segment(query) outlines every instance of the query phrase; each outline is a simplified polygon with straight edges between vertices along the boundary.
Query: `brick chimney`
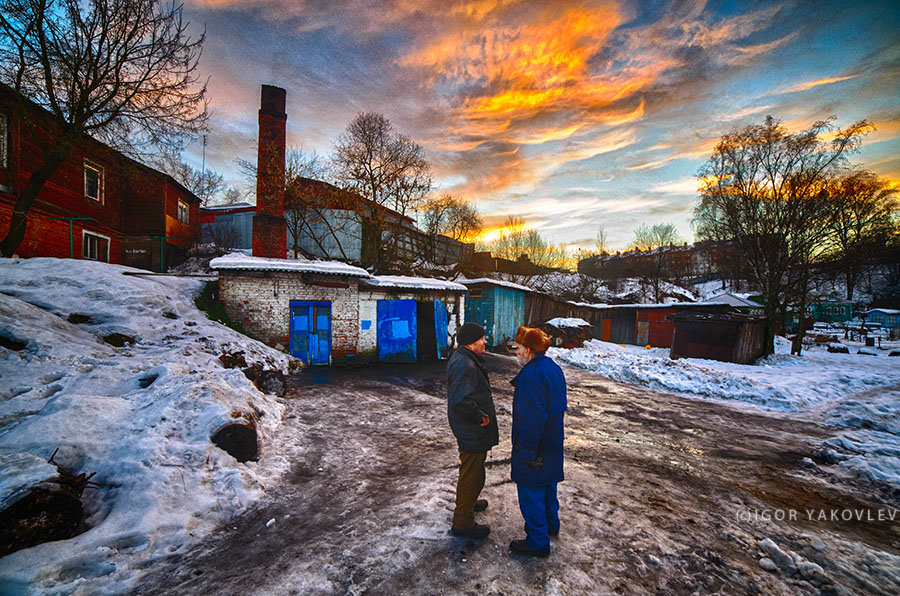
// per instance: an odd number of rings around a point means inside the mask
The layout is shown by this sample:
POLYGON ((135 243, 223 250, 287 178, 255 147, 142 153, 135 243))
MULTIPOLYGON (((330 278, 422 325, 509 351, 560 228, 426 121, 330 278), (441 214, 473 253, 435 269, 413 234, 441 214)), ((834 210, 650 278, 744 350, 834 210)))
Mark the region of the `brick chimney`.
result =
POLYGON ((261 107, 259 111, 259 129, 257 179, 257 199, 256 214, 253 218, 253 232, 252 251, 254 256, 274 258, 286 258, 286 226, 284 216, 284 185, 286 130, 286 90, 278 87, 262 84, 261 93, 261 107))

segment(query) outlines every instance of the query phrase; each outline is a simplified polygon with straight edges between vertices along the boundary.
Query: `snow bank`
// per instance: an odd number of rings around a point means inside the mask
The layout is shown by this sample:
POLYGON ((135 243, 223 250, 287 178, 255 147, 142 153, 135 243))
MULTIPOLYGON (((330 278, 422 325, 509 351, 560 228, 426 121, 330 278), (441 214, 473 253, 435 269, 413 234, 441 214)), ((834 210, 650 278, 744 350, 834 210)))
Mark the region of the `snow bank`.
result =
POLYGON ((223 352, 244 352, 246 362, 286 370, 288 356, 209 320, 192 303, 203 282, 194 279, 136 275, 140 270, 94 262, 44 258, 25 260, 0 259, 0 333, 25 345, 20 351, 0 350, 0 456, 24 452, 44 461, 59 447, 54 461, 74 473, 96 473, 94 480, 106 486, 84 491, 88 531, 69 540, 44 544, 0 558, 0 592, 23 591, 122 593, 143 568, 156 559, 185 549, 194 539, 238 513, 259 498, 268 479, 258 475, 256 463, 241 464, 212 444, 209 437, 222 425, 237 417, 255 419, 264 458, 267 440, 279 425, 283 407, 276 398, 260 393, 239 369, 224 370, 217 357, 223 352), (100 339, 115 332, 135 339, 118 349, 100 339))
POLYGON ((858 475, 900 485, 900 394, 894 388, 900 385, 900 360, 886 356, 888 351, 876 351, 876 357, 851 354, 828 353, 824 348, 808 349, 800 357, 789 355, 790 343, 780 337, 776 344, 776 353, 751 366, 700 359, 669 359, 667 349, 618 345, 592 339, 584 344, 584 348, 568 350, 551 348, 550 353, 554 359, 612 378, 661 390, 755 406, 819 420, 830 426, 847 430, 825 443, 845 455, 840 466, 858 475))

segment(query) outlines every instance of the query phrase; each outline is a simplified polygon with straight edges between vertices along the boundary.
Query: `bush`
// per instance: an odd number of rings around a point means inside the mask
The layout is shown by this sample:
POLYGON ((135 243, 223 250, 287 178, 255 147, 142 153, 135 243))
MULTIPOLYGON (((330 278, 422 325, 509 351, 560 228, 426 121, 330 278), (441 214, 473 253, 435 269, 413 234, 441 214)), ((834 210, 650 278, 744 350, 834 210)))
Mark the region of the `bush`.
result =
POLYGON ((206 313, 208 318, 212 320, 220 323, 242 334, 247 335, 240 323, 231 320, 226 311, 223 304, 218 298, 218 281, 212 281, 205 284, 202 290, 195 299, 195 304, 197 308, 206 313))

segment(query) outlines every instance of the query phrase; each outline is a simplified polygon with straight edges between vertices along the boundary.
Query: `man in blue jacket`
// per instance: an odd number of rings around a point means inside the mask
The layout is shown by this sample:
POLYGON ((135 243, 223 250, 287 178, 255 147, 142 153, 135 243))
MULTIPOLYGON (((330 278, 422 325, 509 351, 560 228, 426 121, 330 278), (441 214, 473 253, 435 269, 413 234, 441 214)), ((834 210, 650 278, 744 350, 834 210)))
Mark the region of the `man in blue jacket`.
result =
POLYGON ((517 345, 516 356, 522 369, 511 382, 514 386, 512 438, 511 477, 517 486, 519 504, 525 523, 526 539, 512 541, 509 548, 512 553, 529 556, 546 557, 550 552, 549 536, 558 534, 560 526, 557 484, 564 479, 563 468, 564 414, 567 406, 565 378, 560 367, 544 354, 550 345, 550 340, 542 330, 522 326, 514 339, 517 345))

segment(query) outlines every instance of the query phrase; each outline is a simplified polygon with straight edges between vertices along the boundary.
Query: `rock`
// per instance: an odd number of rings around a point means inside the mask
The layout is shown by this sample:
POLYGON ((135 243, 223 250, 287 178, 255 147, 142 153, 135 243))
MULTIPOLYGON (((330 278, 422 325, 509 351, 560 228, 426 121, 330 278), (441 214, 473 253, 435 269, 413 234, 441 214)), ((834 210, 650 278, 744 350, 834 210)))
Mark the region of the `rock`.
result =
POLYGON ((857 352, 858 355, 862 355, 877 356, 878 354, 873 348, 861 347, 857 352))
POLYGON ((222 426, 211 438, 212 442, 235 458, 239 463, 254 460, 258 457, 258 445, 255 425, 251 422, 237 422, 222 426))
POLYGON ((807 457, 803 457, 805 458, 802 458, 801 462, 803 466, 811 469, 818 469, 818 467, 815 462, 811 459, 807 457))
POLYGON ((27 343, 11 337, 8 337, 0 333, 0 346, 12 351, 20 351, 24 349, 27 345, 27 343))
POLYGON ((900 356, 900 350, 893 350, 887 355, 890 357, 896 357, 900 356))
POLYGON ((72 313, 68 315, 67 320, 69 323, 76 324, 93 324, 93 320, 90 316, 77 313, 72 313))
POLYGON ((285 395, 286 387, 286 382, 283 372, 276 370, 263 369, 262 365, 257 363, 243 370, 246 377, 252 381, 259 390, 265 393, 282 397, 285 395))
POLYGON ((811 544, 814 549, 818 551, 825 551, 825 545, 823 541, 817 537, 812 537, 811 544))
POLYGON ((809 580, 824 583, 827 579, 827 578, 822 567, 817 564, 810 561, 802 561, 797 564, 797 568, 801 576, 809 580))
POLYGON ((647 560, 647 562, 651 565, 655 567, 657 567, 661 565, 661 560, 655 556, 653 555, 648 555, 647 560))
POLYGON ((136 341, 134 337, 120 333, 112 333, 102 338, 105 342, 115 347, 122 347, 126 344, 133 345, 136 341))
POLYGON ((767 538, 758 543, 759 548, 763 550, 774 563, 780 568, 789 574, 796 574, 797 568, 794 559, 787 553, 781 550, 771 539, 767 538))
POLYGON ((178 315, 173 312, 169 311, 163 311, 163 316, 170 319, 176 320, 179 318, 178 315))
POLYGON ((761 568, 767 571, 772 572, 777 572, 779 568, 770 558, 764 557, 759 560, 759 564, 761 568))
POLYGON ((840 454, 831 448, 823 447, 818 450, 813 454, 813 458, 821 464, 835 464, 848 458, 846 455, 840 454))
POLYGON ((219 356, 219 359, 225 368, 247 367, 247 364, 242 351, 238 352, 230 353, 224 353, 219 356))
POLYGON ((829 344, 826 350, 830 353, 841 353, 848 354, 850 353, 848 347, 838 344, 829 344))

